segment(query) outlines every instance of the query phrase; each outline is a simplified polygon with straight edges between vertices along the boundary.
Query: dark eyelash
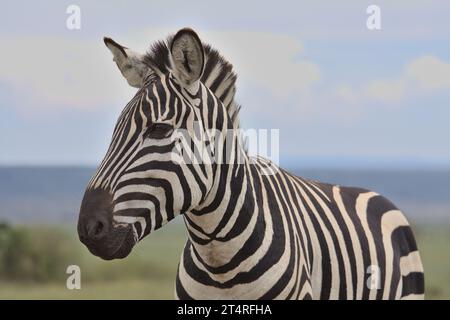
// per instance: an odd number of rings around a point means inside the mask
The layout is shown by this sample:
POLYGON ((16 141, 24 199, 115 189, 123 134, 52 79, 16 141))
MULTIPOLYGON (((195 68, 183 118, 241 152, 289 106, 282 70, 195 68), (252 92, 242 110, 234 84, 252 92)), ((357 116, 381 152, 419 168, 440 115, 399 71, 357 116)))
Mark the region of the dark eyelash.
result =
POLYGON ((160 139, 167 138, 173 131, 173 126, 169 124, 165 123, 152 123, 147 129, 144 135, 145 138, 160 139))

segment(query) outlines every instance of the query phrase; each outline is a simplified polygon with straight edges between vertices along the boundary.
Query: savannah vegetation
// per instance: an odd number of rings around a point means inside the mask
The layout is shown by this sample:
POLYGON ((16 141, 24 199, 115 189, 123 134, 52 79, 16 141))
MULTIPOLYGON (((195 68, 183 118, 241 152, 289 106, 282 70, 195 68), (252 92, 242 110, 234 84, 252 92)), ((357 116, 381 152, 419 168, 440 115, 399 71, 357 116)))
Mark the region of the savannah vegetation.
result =
MULTIPOLYGON (((155 232, 138 244, 129 257, 123 260, 104 261, 92 255, 88 251, 78 240, 75 226, 54 226, 16 225, 0 224, 0 299, 173 299, 174 283, 179 257, 187 236, 181 220, 171 223, 161 230, 155 232), (81 290, 66 289, 66 267, 75 264, 81 268, 81 290)), ((426 297, 430 299, 450 299, 450 252, 447 247, 450 240, 450 225, 422 225, 414 227, 425 268, 426 286, 426 297)))

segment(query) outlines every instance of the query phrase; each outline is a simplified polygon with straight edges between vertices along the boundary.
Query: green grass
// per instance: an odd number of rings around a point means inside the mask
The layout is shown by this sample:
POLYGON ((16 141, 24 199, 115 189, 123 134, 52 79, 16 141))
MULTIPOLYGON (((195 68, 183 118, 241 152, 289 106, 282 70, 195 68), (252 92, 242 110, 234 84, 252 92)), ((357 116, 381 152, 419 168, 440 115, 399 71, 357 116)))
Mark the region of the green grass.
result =
POLYGON ((63 282, 59 283, 26 284, 4 283, 0 284, 0 300, 5 299, 43 299, 47 300, 66 299, 162 299, 173 299, 174 285, 174 281, 167 279, 155 279, 135 280, 129 279, 127 280, 103 281, 99 281, 83 283, 81 290, 68 290, 63 282))
MULTIPOLYGON (((67 251, 65 255, 64 265, 71 264, 79 265, 81 269, 81 290, 67 290, 65 282, 66 276, 65 269, 61 268, 53 281, 30 282, 29 280, 0 281, 0 299, 173 299, 175 277, 180 254, 186 239, 186 235, 183 223, 175 222, 152 234, 136 246, 130 256, 123 260, 104 261, 90 254, 85 247, 80 244, 73 227, 58 228, 58 232, 66 235, 64 247, 67 251)), ((425 269, 426 289, 426 296, 430 299, 450 299, 450 251, 448 247, 450 240, 450 226, 438 226, 422 226, 414 228, 425 269)), ((39 240, 47 233, 49 227, 33 227, 30 231, 31 237, 41 249, 45 247, 45 242, 38 244, 39 240)))
MULTIPOLYGON (((187 236, 182 223, 175 222, 167 226, 162 230, 156 231, 136 246, 131 254, 125 259, 120 260, 106 261, 94 256, 78 241, 76 231, 69 227, 58 228, 58 233, 64 234, 70 245, 66 246, 67 252, 63 255, 64 263, 59 272, 54 278, 59 280, 32 282, 28 280, 15 279, 14 281, 0 280, 0 299, 173 299, 175 279, 179 258, 187 236), (67 276, 65 267, 71 264, 80 266, 81 272, 81 290, 67 290, 66 281, 67 276)), ((49 233, 52 228, 46 227, 33 227, 28 230, 30 238, 35 242, 41 241, 42 236, 49 233)), ((45 250, 55 250, 50 242, 51 247, 45 250)))
POLYGON ((450 251, 449 247, 450 241, 450 226, 444 226, 434 225, 432 226, 423 226, 419 228, 415 228, 416 232, 417 243, 418 245, 424 267, 426 287, 425 292, 427 299, 450 299, 450 251))

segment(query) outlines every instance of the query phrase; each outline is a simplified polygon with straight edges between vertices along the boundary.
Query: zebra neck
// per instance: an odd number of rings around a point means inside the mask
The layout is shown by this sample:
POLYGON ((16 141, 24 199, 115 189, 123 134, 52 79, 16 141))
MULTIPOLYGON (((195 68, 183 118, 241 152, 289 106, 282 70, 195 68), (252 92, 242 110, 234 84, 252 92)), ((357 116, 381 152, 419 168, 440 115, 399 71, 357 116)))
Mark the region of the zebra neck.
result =
POLYGON ((258 248, 264 236, 264 223, 260 209, 259 201, 261 192, 258 180, 254 178, 254 167, 246 163, 237 165, 224 165, 221 169, 220 179, 214 192, 214 196, 208 205, 198 211, 192 211, 184 215, 190 241, 192 248, 192 252, 203 265, 207 269, 219 268, 223 270, 227 270, 238 265, 243 261, 251 257, 253 252, 258 248))

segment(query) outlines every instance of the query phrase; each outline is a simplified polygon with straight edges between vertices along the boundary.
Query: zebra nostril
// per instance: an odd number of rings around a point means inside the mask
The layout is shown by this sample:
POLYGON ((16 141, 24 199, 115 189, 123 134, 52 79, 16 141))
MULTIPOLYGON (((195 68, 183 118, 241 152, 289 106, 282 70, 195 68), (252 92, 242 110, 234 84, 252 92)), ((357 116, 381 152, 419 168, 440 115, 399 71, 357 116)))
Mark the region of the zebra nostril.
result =
POLYGON ((106 235, 107 231, 107 228, 104 222, 100 220, 94 220, 89 223, 87 227, 87 234, 88 238, 94 240, 98 240, 102 238, 106 235))
POLYGON ((100 233, 101 235, 101 233, 103 229, 103 224, 102 222, 98 222, 95 228, 94 232, 94 236, 98 236, 100 233))
POLYGON ((106 238, 112 229, 112 206, 113 204, 111 195, 108 191, 101 189, 95 190, 87 190, 84 195, 80 210, 77 230, 81 241, 82 242, 87 245, 97 245, 97 242, 106 238))

